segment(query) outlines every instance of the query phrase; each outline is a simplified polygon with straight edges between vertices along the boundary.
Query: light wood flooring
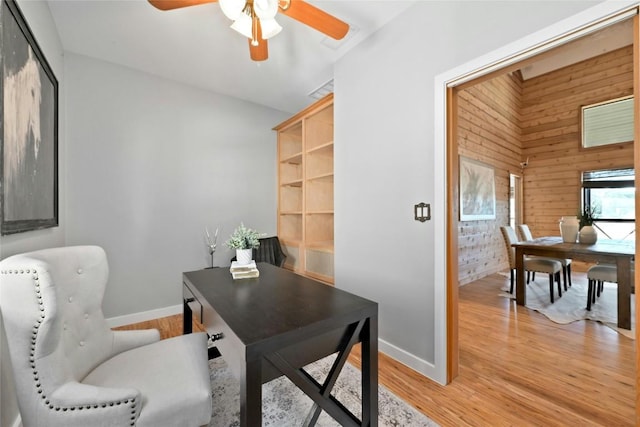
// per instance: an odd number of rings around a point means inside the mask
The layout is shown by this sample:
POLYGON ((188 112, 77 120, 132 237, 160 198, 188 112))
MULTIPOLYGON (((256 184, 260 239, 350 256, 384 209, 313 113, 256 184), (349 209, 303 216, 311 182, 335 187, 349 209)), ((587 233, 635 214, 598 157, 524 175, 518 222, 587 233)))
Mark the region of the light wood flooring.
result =
MULTIPOLYGON (((498 296, 499 290, 509 279, 497 274, 459 288, 459 335, 460 363, 459 376, 449 385, 441 386, 380 353, 380 383, 443 426, 633 426, 635 422, 635 342, 596 322, 582 321, 567 325, 555 324, 542 315, 498 296)), ((163 338, 180 334, 182 330, 182 319, 179 315, 125 327, 129 329, 152 327, 159 329, 163 338)), ((358 366, 358 351, 353 351, 351 361, 358 366)), ((586 280, 583 273, 575 272, 574 280, 586 280)))

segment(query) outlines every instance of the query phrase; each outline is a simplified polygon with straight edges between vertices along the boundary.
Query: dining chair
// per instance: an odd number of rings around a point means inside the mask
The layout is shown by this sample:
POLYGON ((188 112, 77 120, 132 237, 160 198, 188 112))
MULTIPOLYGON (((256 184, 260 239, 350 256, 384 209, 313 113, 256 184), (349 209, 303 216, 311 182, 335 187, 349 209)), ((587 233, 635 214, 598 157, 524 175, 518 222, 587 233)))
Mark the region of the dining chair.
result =
MULTIPOLYGON (((617 268, 615 264, 597 264, 590 267, 587 272, 588 283, 587 302, 586 309, 590 312, 592 304, 596 303, 596 298, 599 298, 604 289, 604 282, 617 284, 617 268)), ((633 281, 635 270, 634 263, 632 262, 630 272, 632 284, 632 293, 634 288, 633 281)))
POLYGON ((15 383, 17 402, 23 427, 38 427, 134 426, 141 427, 174 426, 195 427, 209 424, 212 412, 211 382, 207 355, 207 337, 205 333, 189 334, 161 340, 158 330, 111 330, 103 314, 102 303, 108 280, 108 266, 105 252, 98 246, 75 246, 47 249, 8 257, 0 262, 0 307, 15 383))
MULTIPOLYGON (((555 258, 548 258, 550 259, 559 261, 562 265, 562 270, 564 286, 565 291, 572 285, 571 272, 571 265, 572 261, 571 259, 555 258)), ((521 240, 526 241, 534 240, 530 229, 527 224, 519 224, 517 227, 518 233, 521 240)))
MULTIPOLYGON (((524 267, 526 272, 538 272, 548 274, 549 278, 550 302, 554 303, 554 280, 557 281, 558 295, 562 297, 562 287, 560 281, 560 273, 562 269, 562 264, 557 260, 548 258, 536 257, 530 257, 524 256, 524 267)), ((511 245, 518 242, 515 230, 510 226, 501 226, 501 232, 506 246, 510 269, 510 293, 513 293, 514 287, 516 263, 515 248, 511 245)))

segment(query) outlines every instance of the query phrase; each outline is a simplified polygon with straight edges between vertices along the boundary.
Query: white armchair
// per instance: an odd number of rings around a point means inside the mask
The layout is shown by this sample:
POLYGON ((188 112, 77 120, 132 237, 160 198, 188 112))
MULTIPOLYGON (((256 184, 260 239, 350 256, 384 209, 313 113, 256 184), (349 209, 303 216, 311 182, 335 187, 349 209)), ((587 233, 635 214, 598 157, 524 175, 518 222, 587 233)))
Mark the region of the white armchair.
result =
POLYGON ((97 246, 77 246, 43 250, 10 257, 0 262, 0 305, 16 386, 17 398, 23 425, 27 427, 148 426, 199 426, 208 424, 211 416, 211 392, 207 354, 206 334, 201 333, 160 340, 158 330, 132 331, 113 331, 107 325, 101 307, 108 276, 106 253, 97 246))

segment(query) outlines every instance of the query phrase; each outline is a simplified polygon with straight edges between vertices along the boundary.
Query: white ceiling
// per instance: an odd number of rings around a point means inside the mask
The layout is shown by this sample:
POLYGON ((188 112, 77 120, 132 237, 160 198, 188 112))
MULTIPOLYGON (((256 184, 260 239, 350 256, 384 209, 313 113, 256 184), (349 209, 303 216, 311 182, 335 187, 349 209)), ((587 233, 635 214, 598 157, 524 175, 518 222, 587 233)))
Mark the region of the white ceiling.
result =
POLYGON ((333 77, 333 64, 350 49, 414 3, 414 1, 386 0, 373 1, 363 0, 309 0, 309 2, 350 24, 353 28, 342 43, 336 42, 317 31, 281 14, 277 18, 283 28, 282 32, 269 40, 269 60, 257 63, 250 60, 247 39, 228 27, 232 23, 222 14, 218 2, 164 12, 157 10, 145 0, 49 0, 48 4, 65 50, 111 62, 188 84, 292 113, 297 111, 315 101, 307 95, 333 77))

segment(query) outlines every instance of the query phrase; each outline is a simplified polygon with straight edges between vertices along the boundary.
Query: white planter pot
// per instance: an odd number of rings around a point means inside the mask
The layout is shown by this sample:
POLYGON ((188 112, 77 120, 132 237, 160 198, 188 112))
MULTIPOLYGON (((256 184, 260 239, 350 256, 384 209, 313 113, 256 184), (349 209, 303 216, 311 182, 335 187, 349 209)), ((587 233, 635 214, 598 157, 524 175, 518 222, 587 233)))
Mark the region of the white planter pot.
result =
POLYGON ((577 241, 579 228, 579 222, 577 217, 562 217, 560 224, 560 229, 563 242, 574 243, 577 241))
POLYGON ((585 226, 580 230, 579 235, 579 242, 583 244, 595 244, 597 240, 597 233, 594 227, 592 226, 585 226))
POLYGON ((252 260, 252 249, 236 249, 236 257, 238 264, 243 265, 249 264, 252 260))

